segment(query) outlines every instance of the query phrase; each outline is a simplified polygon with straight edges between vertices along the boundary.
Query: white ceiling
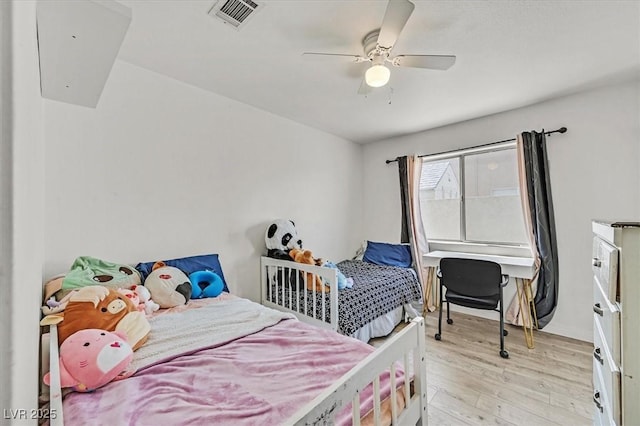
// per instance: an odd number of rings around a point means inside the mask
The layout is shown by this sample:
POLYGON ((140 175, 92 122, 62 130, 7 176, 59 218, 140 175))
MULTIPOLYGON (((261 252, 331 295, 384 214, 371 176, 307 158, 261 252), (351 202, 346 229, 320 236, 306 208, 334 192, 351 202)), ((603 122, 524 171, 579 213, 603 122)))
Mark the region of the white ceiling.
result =
POLYGON ((393 67, 390 84, 366 97, 357 94, 366 65, 326 58, 309 60, 300 56, 304 51, 362 54, 361 40, 370 31, 380 27, 387 5, 386 0, 267 0, 264 7, 239 31, 206 14, 216 1, 161 0, 149 1, 122 0, 132 8, 133 19, 118 57, 122 60, 356 142, 363 143, 418 131, 528 105, 613 80, 636 78, 640 72, 640 1, 414 1, 415 9, 393 50, 394 54, 457 54, 457 63, 448 72, 393 67))

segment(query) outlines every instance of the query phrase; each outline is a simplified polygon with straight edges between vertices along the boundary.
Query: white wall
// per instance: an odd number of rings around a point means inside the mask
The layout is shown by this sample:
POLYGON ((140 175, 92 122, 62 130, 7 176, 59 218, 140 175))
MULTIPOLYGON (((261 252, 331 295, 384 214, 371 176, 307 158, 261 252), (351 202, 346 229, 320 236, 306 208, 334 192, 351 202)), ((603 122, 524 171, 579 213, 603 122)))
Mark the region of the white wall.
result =
POLYGON ((364 234, 366 238, 382 241, 398 241, 400 233, 400 197, 396 163, 386 165, 384 160, 411 153, 426 154, 466 147, 504 139, 526 130, 555 129, 565 125, 569 131, 563 135, 555 134, 548 138, 549 158, 559 255, 559 304, 553 320, 544 330, 549 332, 592 341, 592 286, 590 262, 591 254, 591 218, 640 221, 640 160, 639 84, 636 80, 573 95, 524 108, 414 134, 370 144, 364 147, 364 234))
POLYGON ((0 406, 3 410, 3 424, 38 423, 33 419, 27 419, 29 410, 38 408, 39 313, 41 292, 43 249, 43 152, 41 132, 42 103, 39 92, 39 75, 35 18, 35 1, 0 2, 0 127, 1 131, 0 162, 0 237, 0 279, 3 296, 0 303, 0 406), (18 414, 16 419, 10 413, 20 409, 27 410, 18 414))
POLYGON ((362 149, 359 145, 149 71, 122 61, 116 61, 97 108, 91 109, 45 100, 44 123, 47 162, 46 169, 45 275, 67 271, 76 256, 89 255, 117 262, 132 263, 213 252, 219 253, 226 278, 233 293, 259 300, 259 257, 264 251, 264 232, 274 218, 292 218, 307 248, 322 257, 340 260, 355 252, 361 237, 362 149))
MULTIPOLYGON (((11 45, 11 2, 0 2, 0 196, 2 200, 11 200, 12 190, 12 177, 11 122, 12 98, 10 89, 11 85, 11 68, 12 64, 11 45)), ((0 203, 0 255, 5 261, 0 264, 0 285, 7 297, 0 299, 0 341, 5 342, 0 348, 0 371, 10 371, 11 365, 11 344, 12 340, 11 325, 13 306, 11 302, 12 288, 11 284, 13 258, 11 238, 7 238, 12 234, 12 201, 0 203)), ((0 378, 0 407, 5 408, 11 406, 11 375, 3 374, 0 378)))

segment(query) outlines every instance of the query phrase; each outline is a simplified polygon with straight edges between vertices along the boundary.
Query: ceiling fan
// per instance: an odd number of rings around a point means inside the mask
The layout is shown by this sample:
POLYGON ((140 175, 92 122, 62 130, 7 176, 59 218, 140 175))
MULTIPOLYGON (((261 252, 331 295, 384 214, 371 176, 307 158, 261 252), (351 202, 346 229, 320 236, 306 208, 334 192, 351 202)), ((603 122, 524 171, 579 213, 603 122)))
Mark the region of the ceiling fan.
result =
POLYGON ((362 41, 364 51, 363 55, 305 52, 302 56, 326 56, 347 58, 356 63, 370 62, 371 66, 366 71, 358 93, 364 94, 368 93, 371 87, 381 87, 387 84, 391 74, 390 69, 385 65, 389 63, 395 67, 408 67, 439 70, 445 70, 451 67, 456 61, 456 57, 452 55, 400 55, 392 56, 391 52, 401 32, 416 6, 408 0, 389 0, 381 28, 369 32, 362 41))

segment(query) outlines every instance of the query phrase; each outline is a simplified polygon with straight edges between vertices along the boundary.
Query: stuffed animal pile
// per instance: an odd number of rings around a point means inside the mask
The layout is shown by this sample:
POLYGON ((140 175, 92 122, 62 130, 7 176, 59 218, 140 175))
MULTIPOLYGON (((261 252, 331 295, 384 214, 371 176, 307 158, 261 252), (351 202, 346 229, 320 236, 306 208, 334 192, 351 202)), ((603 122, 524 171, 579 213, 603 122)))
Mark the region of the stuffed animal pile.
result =
POLYGON ((146 342, 151 329, 150 325, 144 313, 138 310, 130 299, 115 289, 96 285, 83 287, 73 293, 66 304, 64 311, 58 312, 46 316, 41 320, 40 325, 48 325, 57 324, 60 344, 77 331, 90 328, 108 331, 119 331, 124 332, 128 342, 134 350, 146 342))
MULTIPOLYGON (((267 256, 282 260, 292 260, 299 263, 330 267, 338 269, 334 263, 330 262, 324 262, 319 258, 315 258, 310 250, 306 250, 302 248, 302 240, 299 236, 294 222, 291 220, 277 219, 270 224, 267 229, 265 235, 265 244, 267 248, 267 256)), ((273 274, 271 279, 279 283, 283 283, 293 288, 297 286, 298 289, 304 288, 305 280, 307 289, 320 292, 324 289, 325 292, 330 292, 330 287, 324 285, 322 280, 318 275, 310 273, 306 273, 306 280, 302 273, 298 276, 289 268, 278 268, 273 274)), ((343 273, 338 270, 338 290, 353 287, 353 279, 346 277, 343 273)))
MULTIPOLYGON (((45 316, 39 323, 43 326, 57 325, 60 354, 61 385, 81 392, 91 391, 112 381, 127 377, 134 373, 127 370, 135 351, 146 342, 151 331, 151 326, 147 317, 159 309, 186 304, 191 297, 216 297, 227 287, 220 275, 210 271, 193 272, 195 292, 188 276, 179 269, 157 261, 142 284, 141 273, 133 267, 84 256, 75 260, 68 274, 54 278, 45 284, 45 306, 41 307, 45 316)), ((207 259, 216 255, 204 255, 198 257, 207 259)), ((43 379, 49 385, 49 373, 43 379)))
MULTIPOLYGON (((67 275, 54 278, 45 284, 45 306, 41 307, 45 316, 40 322, 42 326, 57 325, 60 354, 60 372, 61 386, 84 392, 90 391, 100 387, 113 380, 126 377, 134 372, 127 370, 134 351, 147 341, 151 328, 144 311, 138 309, 139 296, 129 290, 121 291, 141 284, 140 274, 131 266, 109 262, 88 256, 83 256, 75 259, 67 275)), ((48 384, 50 375, 46 375, 43 380, 48 384)))

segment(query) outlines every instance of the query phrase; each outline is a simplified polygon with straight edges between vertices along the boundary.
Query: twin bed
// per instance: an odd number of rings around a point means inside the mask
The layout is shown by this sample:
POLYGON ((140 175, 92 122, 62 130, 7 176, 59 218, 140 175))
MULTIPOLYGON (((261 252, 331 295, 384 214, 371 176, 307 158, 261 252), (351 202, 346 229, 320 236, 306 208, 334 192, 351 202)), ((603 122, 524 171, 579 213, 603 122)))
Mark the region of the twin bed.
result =
MULTIPOLYGON (((63 400, 59 383, 57 332, 56 326, 51 326, 49 359, 51 368, 50 408, 58 414, 51 424, 81 425, 90 424, 118 425, 197 424, 263 425, 352 424, 426 424, 426 378, 424 321, 418 317, 376 349, 364 343, 336 332, 353 335, 350 328, 359 326, 354 317, 366 325, 377 320, 361 314, 341 315, 338 302, 347 304, 346 291, 335 288, 323 293, 279 289, 273 294, 274 281, 268 278, 275 268, 295 268, 322 276, 330 285, 337 286, 337 270, 262 258, 263 305, 225 293, 216 298, 189 301, 187 305, 161 310, 150 317, 151 331, 149 338, 134 354, 133 365, 137 370, 133 376, 109 384, 90 393, 69 392, 63 400)), ((413 290, 407 290, 405 295, 392 302, 393 306, 374 311, 379 319, 414 299, 413 290)), ((354 289, 367 287, 354 273, 354 289)), ((396 282, 389 286, 389 293, 404 287, 396 282)), ((363 300, 371 300, 373 289, 369 291, 363 300)))
POLYGON ((366 342, 372 338, 388 335, 401 320, 419 316, 411 303, 421 300, 421 287, 414 271, 410 268, 375 264, 359 260, 346 260, 336 265, 341 273, 353 279, 353 288, 338 290, 336 269, 290 262, 262 256, 261 263, 262 296, 261 303, 266 306, 294 314, 301 321, 338 332, 366 342), (321 292, 306 290, 306 282, 319 277, 326 284, 321 292), (290 281, 281 277, 291 277, 290 281))

